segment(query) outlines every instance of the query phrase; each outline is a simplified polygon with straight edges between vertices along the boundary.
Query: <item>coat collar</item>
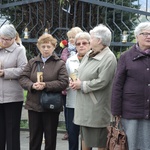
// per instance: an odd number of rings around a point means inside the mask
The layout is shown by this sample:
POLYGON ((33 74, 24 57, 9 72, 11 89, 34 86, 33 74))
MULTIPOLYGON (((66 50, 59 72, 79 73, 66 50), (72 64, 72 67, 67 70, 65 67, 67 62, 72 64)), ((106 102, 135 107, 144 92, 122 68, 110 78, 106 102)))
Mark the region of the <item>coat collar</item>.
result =
MULTIPOLYGON (((92 58, 100 61, 109 51, 110 53, 110 51, 109 47, 104 48, 100 53, 99 52, 96 56, 92 57, 92 58)), ((91 52, 90 50, 89 54, 91 52)))
POLYGON ((76 54, 68 58, 69 60, 74 61, 79 61, 77 54, 78 56, 77 52, 76 54))
POLYGON ((19 46, 15 41, 10 47, 6 48, 4 48, 6 51, 11 52, 15 50, 17 46, 18 47, 19 46))
POLYGON ((140 59, 142 57, 146 57, 146 55, 145 55, 138 50, 137 51, 136 45, 137 44, 133 45, 134 46, 130 49, 131 51, 132 60, 134 61, 140 59))
MULTIPOLYGON (((60 59, 56 54, 54 51, 52 55, 50 56, 52 57, 50 57, 45 61, 54 60, 60 60, 60 59)), ((37 54, 39 55, 35 57, 34 60, 36 61, 43 62, 41 56, 41 54, 37 54)))

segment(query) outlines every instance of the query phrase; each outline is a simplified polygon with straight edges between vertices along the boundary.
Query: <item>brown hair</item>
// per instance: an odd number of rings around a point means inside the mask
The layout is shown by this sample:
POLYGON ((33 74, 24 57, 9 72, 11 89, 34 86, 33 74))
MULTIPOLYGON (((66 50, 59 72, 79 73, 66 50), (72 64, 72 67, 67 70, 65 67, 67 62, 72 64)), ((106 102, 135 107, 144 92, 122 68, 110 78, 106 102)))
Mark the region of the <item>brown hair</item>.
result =
POLYGON ((37 42, 37 46, 38 48, 41 44, 48 43, 50 42, 55 48, 57 44, 57 40, 50 34, 44 34, 40 36, 37 42))

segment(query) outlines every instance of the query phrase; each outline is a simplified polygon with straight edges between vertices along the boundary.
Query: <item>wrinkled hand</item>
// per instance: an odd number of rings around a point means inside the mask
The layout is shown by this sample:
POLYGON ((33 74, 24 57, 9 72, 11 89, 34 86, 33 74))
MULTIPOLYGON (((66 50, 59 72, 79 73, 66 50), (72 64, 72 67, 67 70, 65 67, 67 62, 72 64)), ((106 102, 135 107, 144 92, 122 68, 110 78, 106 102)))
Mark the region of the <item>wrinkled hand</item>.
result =
POLYGON ((4 71, 2 70, 0 70, 0 77, 4 76, 4 71))
POLYGON ((43 90, 44 89, 46 84, 44 83, 46 82, 37 82, 33 84, 32 87, 33 89, 38 90, 43 90))
POLYGON ((81 89, 81 81, 78 79, 74 81, 70 81, 69 85, 70 87, 71 88, 75 90, 81 89))

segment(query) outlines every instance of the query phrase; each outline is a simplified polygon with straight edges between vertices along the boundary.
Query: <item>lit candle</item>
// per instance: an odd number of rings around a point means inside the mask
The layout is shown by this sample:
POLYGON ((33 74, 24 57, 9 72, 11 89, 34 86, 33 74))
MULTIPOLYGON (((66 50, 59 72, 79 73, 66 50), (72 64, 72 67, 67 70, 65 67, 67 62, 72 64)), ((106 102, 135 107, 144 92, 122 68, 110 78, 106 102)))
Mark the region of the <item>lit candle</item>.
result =
POLYGON ((29 37, 28 32, 28 28, 25 28, 24 35, 24 39, 28 39, 29 37))

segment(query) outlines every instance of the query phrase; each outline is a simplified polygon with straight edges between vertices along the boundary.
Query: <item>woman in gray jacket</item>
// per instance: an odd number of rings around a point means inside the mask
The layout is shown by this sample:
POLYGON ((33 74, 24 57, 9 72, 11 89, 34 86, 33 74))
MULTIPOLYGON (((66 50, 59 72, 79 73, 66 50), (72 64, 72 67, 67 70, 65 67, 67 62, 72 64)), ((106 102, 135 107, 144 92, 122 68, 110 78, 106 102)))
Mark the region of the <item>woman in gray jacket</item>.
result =
POLYGON ((19 45, 15 42, 17 32, 16 31, 16 30, 12 24, 8 25, 3 25, 0 29, 0 41, 1 45, 0 50, 0 150, 5 150, 7 146, 7 150, 20 150, 20 123, 22 106, 24 98, 23 97, 23 90, 20 85, 18 81, 18 79, 25 66, 27 62, 27 59, 23 47, 19 45))

